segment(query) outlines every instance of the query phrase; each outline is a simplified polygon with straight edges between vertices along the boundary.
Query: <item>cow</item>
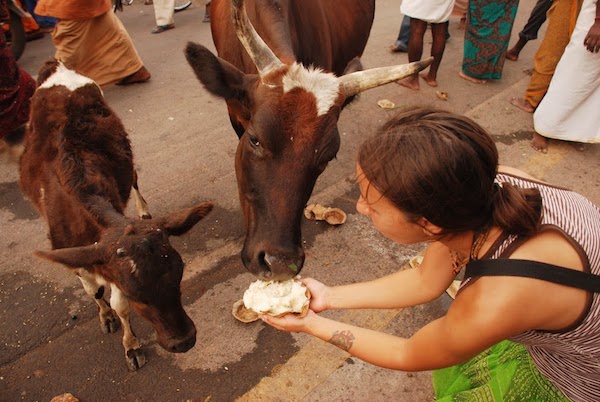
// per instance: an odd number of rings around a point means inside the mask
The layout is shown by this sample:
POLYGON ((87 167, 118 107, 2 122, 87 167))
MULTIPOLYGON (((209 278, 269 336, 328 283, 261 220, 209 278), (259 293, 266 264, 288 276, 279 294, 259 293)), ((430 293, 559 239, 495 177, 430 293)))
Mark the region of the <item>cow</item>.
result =
POLYGON ((182 236, 212 210, 212 204, 208 202, 174 212, 162 218, 152 218, 147 211, 147 205, 139 193, 130 142, 121 121, 105 101, 101 90, 94 81, 66 68, 62 63, 53 60, 46 63, 40 70, 37 89, 32 99, 30 123, 24 139, 24 151, 20 161, 20 188, 47 224, 52 249, 34 253, 40 257, 64 265, 77 275, 86 291, 98 305, 101 328, 106 333, 117 331, 119 320, 123 328, 123 345, 129 370, 136 370, 144 365, 146 360, 140 344, 132 330, 129 319, 131 308, 144 319, 150 322, 156 332, 158 343, 169 352, 185 352, 195 345, 197 328, 182 307, 180 286, 184 265, 180 255, 170 244, 169 236, 182 236), (123 214, 133 187, 139 217, 148 219, 128 218, 123 214), (110 287, 110 302, 105 301, 105 292, 110 287))
POLYGON ((240 0, 212 0, 210 10, 212 35, 218 56, 200 44, 189 42, 185 50, 186 57, 198 79, 209 92, 225 100, 231 123, 239 138, 235 160, 236 178, 246 234, 241 256, 245 267, 261 280, 286 280, 298 274, 305 262, 301 241, 301 215, 318 177, 338 152, 340 140, 337 124, 341 110, 361 91, 395 81, 421 70, 431 63, 431 59, 403 65, 378 68, 362 71, 360 57, 366 45, 374 18, 375 0, 351 0, 337 1, 315 0, 247 0, 248 7, 240 0))

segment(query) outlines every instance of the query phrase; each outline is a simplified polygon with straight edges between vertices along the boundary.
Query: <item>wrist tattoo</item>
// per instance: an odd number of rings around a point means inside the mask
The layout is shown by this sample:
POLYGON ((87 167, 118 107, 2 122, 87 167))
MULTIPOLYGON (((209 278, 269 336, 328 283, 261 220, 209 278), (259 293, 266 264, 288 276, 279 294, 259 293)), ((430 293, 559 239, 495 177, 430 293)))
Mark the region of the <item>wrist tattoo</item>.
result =
POLYGON ((345 351, 349 351, 353 344, 353 340, 355 339, 354 335, 349 331, 335 331, 332 336, 328 342, 336 346, 345 351))

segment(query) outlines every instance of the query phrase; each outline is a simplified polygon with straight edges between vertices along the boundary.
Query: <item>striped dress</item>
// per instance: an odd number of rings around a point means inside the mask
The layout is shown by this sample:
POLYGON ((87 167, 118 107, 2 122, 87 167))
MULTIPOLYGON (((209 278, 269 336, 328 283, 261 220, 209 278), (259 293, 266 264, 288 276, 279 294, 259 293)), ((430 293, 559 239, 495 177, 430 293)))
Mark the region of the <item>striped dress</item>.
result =
MULTIPOLYGON (((594 293, 591 298, 588 311, 577 324, 562 332, 529 331, 509 339, 525 346, 539 370, 543 374, 572 401, 579 402, 600 401, 600 293, 594 293)), ((507 174, 499 174, 497 178, 501 182, 507 182, 522 188, 539 188, 543 201, 543 213, 541 230, 557 229, 570 239, 583 261, 585 270, 600 276, 600 209, 584 197, 572 191, 507 174)), ((498 240, 484 258, 508 258, 517 247, 526 239, 511 235, 498 240)), ((465 286, 472 278, 465 278, 461 287, 465 286)))

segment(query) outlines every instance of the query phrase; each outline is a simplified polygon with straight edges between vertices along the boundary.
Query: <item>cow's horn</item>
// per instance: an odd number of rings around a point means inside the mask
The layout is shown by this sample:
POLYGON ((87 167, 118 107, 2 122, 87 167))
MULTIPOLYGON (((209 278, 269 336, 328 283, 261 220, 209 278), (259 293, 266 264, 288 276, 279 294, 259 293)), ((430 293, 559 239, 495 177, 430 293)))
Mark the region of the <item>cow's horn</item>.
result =
POLYGON ((244 0, 231 0, 231 12, 237 36, 254 62, 261 77, 263 77, 270 72, 284 66, 284 65, 266 44, 256 31, 249 20, 244 5, 244 0))
POLYGON ((418 72, 430 65, 433 60, 433 56, 427 59, 407 64, 376 68, 352 73, 343 76, 339 78, 344 96, 347 97, 355 95, 363 91, 401 79, 418 72))

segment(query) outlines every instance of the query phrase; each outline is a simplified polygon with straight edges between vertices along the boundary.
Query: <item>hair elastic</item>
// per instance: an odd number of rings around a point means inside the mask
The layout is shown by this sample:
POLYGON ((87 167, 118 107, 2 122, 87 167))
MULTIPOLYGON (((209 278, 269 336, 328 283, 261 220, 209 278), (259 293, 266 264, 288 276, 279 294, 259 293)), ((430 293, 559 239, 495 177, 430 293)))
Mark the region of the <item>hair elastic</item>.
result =
POLYGON ((503 186, 502 182, 500 182, 496 177, 494 180, 494 184, 501 189, 503 188, 503 186))

